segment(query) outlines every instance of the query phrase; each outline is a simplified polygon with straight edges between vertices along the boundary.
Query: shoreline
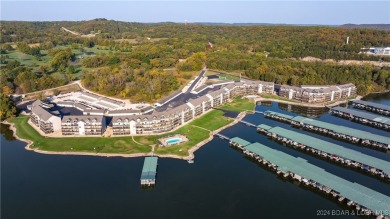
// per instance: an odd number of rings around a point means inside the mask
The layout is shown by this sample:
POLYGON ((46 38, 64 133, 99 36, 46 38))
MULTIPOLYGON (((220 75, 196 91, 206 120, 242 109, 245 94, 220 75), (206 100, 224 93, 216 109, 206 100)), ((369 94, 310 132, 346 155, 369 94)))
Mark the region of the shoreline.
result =
POLYGON ((42 154, 53 155, 69 155, 88 156, 111 157, 125 157, 123 158, 137 157, 154 156, 162 158, 170 158, 184 160, 194 159, 195 157, 194 153, 203 146, 209 142, 214 138, 214 134, 218 133, 224 129, 234 125, 238 123, 246 114, 246 112, 241 112, 232 122, 216 130, 209 133, 209 137, 198 143, 192 147, 188 150, 189 156, 182 156, 170 154, 162 155, 155 154, 153 151, 148 153, 123 154, 115 153, 103 153, 81 152, 76 152, 66 151, 60 152, 40 150, 40 149, 30 147, 34 142, 27 139, 23 139, 16 134, 16 128, 14 124, 9 122, 6 120, 0 123, 4 124, 9 125, 9 129, 13 132, 13 136, 18 140, 26 143, 25 149, 31 151, 42 154))

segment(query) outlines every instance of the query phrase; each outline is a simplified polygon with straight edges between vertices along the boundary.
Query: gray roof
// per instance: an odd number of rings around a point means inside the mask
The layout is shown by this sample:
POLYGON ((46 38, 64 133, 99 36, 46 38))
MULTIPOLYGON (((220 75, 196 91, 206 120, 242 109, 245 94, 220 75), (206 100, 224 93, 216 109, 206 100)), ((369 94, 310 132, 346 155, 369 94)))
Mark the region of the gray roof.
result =
POLYGON ((132 113, 136 114, 134 113, 141 113, 141 110, 137 109, 118 109, 116 110, 111 110, 110 109, 109 114, 119 114, 132 113))
POLYGON ((190 103, 195 107, 202 104, 204 102, 210 101, 210 100, 207 96, 203 95, 205 96, 202 96, 198 98, 189 100, 188 102, 190 103))
POLYGON ((223 93, 224 93, 228 92, 223 89, 218 89, 220 90, 216 90, 209 93, 210 95, 214 97, 223 93))
POLYGON ((353 102, 359 104, 370 106, 376 108, 385 110, 390 111, 390 107, 389 105, 385 105, 371 102, 360 100, 355 100, 351 102, 353 102))
POLYGON ((104 116, 100 115, 64 115, 61 121, 64 122, 66 122, 68 120, 74 121, 75 120, 79 120, 77 121, 83 120, 83 121, 96 119, 97 122, 103 123, 104 121, 104 116))
POLYGON ((342 107, 334 107, 330 109, 337 111, 349 114, 353 116, 362 118, 366 119, 380 123, 387 124, 385 125, 390 125, 390 118, 382 117, 379 116, 374 114, 363 112, 342 107))
POLYGON ((141 112, 146 112, 150 110, 154 110, 155 109, 151 106, 147 106, 149 107, 145 107, 141 109, 141 112))
POLYGON ((305 117, 299 116, 295 116, 297 117, 292 118, 292 120, 303 124, 310 125, 331 130, 334 132, 339 133, 350 136, 356 137, 356 138, 372 140, 372 141, 379 142, 390 145, 390 138, 372 133, 364 131, 357 129, 350 128, 345 126, 337 125, 330 123, 323 122, 318 120, 312 119, 305 117))
POLYGON ((84 112, 89 113, 103 113, 106 111, 103 109, 85 109, 84 112))
POLYGON ((41 120, 46 121, 50 119, 50 118, 55 115, 53 115, 44 108, 39 105, 34 105, 31 110, 33 114, 37 115, 40 119, 41 120))

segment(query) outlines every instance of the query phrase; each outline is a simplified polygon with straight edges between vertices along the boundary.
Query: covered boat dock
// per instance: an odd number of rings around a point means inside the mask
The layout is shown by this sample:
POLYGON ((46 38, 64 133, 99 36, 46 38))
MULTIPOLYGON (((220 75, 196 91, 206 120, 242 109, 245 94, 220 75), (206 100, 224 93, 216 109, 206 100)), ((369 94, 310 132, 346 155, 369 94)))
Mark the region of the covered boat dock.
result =
POLYGON ((151 186, 155 185, 157 170, 158 161, 158 157, 145 157, 140 181, 142 186, 151 186))
POLYGON ((291 177, 295 180, 302 182, 307 186, 312 187, 324 193, 329 194, 340 201, 344 201, 349 206, 355 206, 358 211, 369 212, 373 215, 379 216, 383 215, 388 216, 390 207, 390 197, 359 184, 351 182, 330 173, 316 166, 309 163, 305 160, 301 158, 292 156, 283 152, 270 148, 259 143, 253 143, 244 147, 244 154, 253 158, 257 161, 268 167, 275 172, 286 177, 291 177))
POLYGON ((355 101, 351 101, 351 103, 353 107, 369 111, 379 114, 390 116, 390 106, 376 103, 360 100, 353 100, 355 101))
POLYGON ((385 117, 381 117, 377 115, 369 113, 353 110, 347 108, 341 107, 332 107, 334 108, 330 108, 330 113, 337 116, 344 118, 351 119, 354 121, 367 125, 370 125, 377 128, 385 130, 390 131, 390 118, 385 117))
POLYGON ((290 145, 295 148, 299 148, 306 151, 334 161, 342 164, 348 166, 360 169, 382 178, 389 180, 390 178, 390 162, 373 157, 354 150, 349 149, 339 145, 332 143, 297 132, 286 129, 279 127, 274 127, 259 125, 258 128, 259 132, 261 132, 272 138, 282 142, 286 144, 290 145))

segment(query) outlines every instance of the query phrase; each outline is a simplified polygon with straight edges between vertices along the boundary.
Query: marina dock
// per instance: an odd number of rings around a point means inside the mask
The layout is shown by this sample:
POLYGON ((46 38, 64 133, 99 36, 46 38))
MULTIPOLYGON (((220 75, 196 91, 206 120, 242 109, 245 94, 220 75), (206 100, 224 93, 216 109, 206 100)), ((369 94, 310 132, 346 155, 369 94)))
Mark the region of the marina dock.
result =
POLYGON ((351 105, 356 108, 365 110, 373 112, 379 114, 390 116, 390 106, 376 103, 360 100, 353 100, 355 101, 351 101, 351 105))
POLYGON ((348 119, 352 119, 353 121, 361 123, 366 125, 370 125, 376 128, 388 131, 390 131, 390 118, 377 116, 377 115, 369 113, 353 110, 347 109, 349 108, 339 107, 332 107, 334 108, 330 108, 330 113, 337 116, 348 119))
POLYGON ((232 138, 230 144, 234 147, 241 146, 243 153, 268 168, 272 171, 284 177, 297 181, 303 185, 309 187, 351 207, 353 207, 362 215, 372 215, 378 218, 389 217, 390 201, 390 197, 359 184, 351 182, 330 173, 318 167, 307 162, 306 160, 289 155, 285 153, 268 147, 259 143, 255 143, 251 144, 243 139, 235 137, 237 138, 232 138))
POLYGON ((383 136, 360 130, 321 121, 305 117, 299 116, 294 117, 284 114, 271 111, 266 111, 264 115, 268 118, 290 123, 295 127, 302 128, 314 132, 320 133, 329 136, 333 138, 340 139, 351 143, 360 144, 367 147, 381 151, 385 152, 390 151, 390 138, 383 136))
POLYGON ((349 149, 339 145, 332 143, 297 132, 279 127, 273 127, 262 124, 258 126, 257 130, 275 140, 279 141, 296 149, 299 149, 324 158, 352 168, 360 170, 385 180, 390 180, 390 162, 373 157, 354 150, 349 149))
POLYGON ((142 186, 154 186, 155 184, 157 171, 158 161, 158 157, 145 157, 140 181, 142 186))

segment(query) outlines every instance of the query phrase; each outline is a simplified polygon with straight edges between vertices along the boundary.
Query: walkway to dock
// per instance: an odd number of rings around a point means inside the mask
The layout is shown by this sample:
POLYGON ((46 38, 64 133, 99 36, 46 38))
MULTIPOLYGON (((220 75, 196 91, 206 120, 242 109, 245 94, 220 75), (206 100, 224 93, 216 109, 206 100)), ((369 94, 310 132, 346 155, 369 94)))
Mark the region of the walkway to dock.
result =
POLYGON ((253 127, 258 127, 254 124, 246 121, 240 120, 240 123, 242 123, 248 126, 253 127))
POLYGON ((219 133, 217 133, 213 134, 224 140, 229 140, 230 138, 226 136, 219 133))
MULTIPOLYGON (((326 153, 322 155, 324 156, 332 158, 341 158, 345 160, 348 160, 362 164, 361 169, 365 166, 382 170, 377 173, 384 172, 389 178, 390 174, 390 162, 373 157, 351 149, 346 148, 342 146, 332 143, 297 132, 286 129, 279 127, 271 127, 264 131, 270 133, 272 137, 280 138, 284 142, 299 146, 306 146, 313 149, 318 150, 318 154, 326 153)), ((360 165, 356 166, 359 167, 360 165)))
POLYGON ((372 211, 374 215, 389 215, 390 203, 390 197, 359 184, 351 182, 330 173, 314 165, 309 163, 305 159, 295 157, 285 153, 268 147, 259 143, 254 143, 245 146, 243 149, 244 153, 254 158, 259 162, 261 162, 269 167, 277 173, 282 173, 286 176, 291 176, 295 179, 319 190, 333 195, 333 197, 337 197, 340 201, 346 198, 349 200, 348 205, 360 205, 359 210, 365 210, 361 208, 367 208, 372 211))
POLYGON ((158 157, 145 157, 140 182, 141 180, 141 185, 146 186, 150 186, 155 185, 155 181, 157 172, 157 167, 158 157))
POLYGON ((352 101, 351 102, 353 107, 369 111, 379 114, 390 116, 390 106, 376 103, 360 100, 354 100, 352 101))
POLYGON ((260 111, 256 111, 255 109, 254 113, 260 114, 264 114, 264 112, 260 111))

